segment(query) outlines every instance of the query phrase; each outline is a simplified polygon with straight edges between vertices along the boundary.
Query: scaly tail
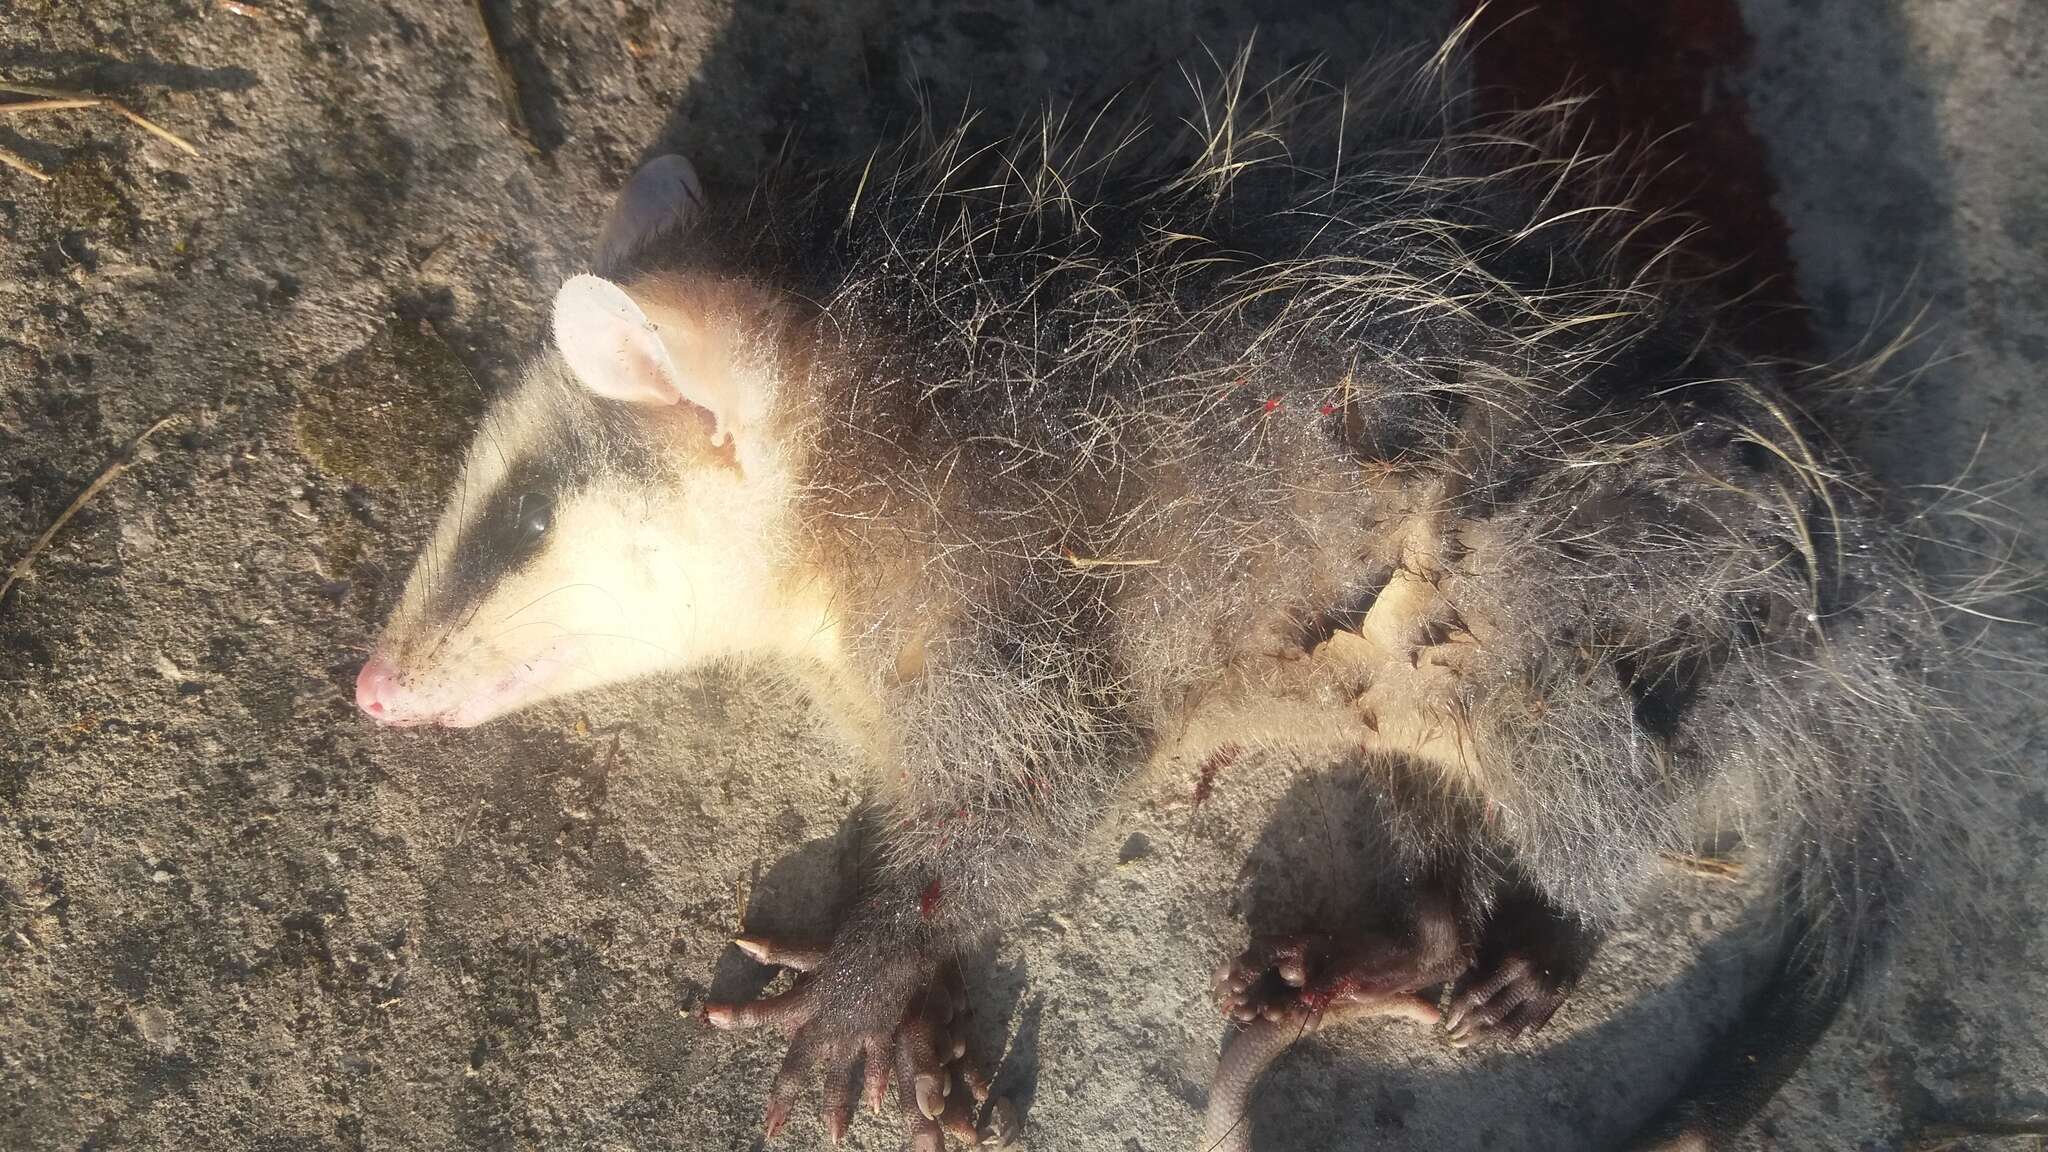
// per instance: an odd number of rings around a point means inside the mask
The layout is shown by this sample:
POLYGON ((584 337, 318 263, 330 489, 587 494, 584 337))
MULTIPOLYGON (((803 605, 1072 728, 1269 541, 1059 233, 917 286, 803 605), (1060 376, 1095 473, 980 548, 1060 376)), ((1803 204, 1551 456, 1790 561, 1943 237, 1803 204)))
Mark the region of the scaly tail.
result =
POLYGON ((1852 912, 1839 906, 1813 905, 1807 872, 1795 871, 1785 880, 1783 906, 1786 913, 1768 975, 1754 990, 1736 1023, 1702 1053, 1687 1081, 1670 1102, 1624 1146, 1631 1152, 1713 1152, 1728 1149, 1806 1060, 1878 957, 1889 918, 1888 896, 1897 878, 1862 889, 1865 902, 1852 912))

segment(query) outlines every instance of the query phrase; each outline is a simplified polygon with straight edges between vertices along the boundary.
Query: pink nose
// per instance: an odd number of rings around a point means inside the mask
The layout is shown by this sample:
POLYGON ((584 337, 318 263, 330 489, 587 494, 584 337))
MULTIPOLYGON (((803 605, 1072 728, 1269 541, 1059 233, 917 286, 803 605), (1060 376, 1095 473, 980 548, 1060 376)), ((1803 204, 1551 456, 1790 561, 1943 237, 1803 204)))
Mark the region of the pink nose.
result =
POLYGON ((359 708, 368 715, 384 723, 390 723, 396 718, 393 714, 397 699, 401 692, 397 669, 381 656, 374 656, 361 667, 356 684, 356 700, 359 708))

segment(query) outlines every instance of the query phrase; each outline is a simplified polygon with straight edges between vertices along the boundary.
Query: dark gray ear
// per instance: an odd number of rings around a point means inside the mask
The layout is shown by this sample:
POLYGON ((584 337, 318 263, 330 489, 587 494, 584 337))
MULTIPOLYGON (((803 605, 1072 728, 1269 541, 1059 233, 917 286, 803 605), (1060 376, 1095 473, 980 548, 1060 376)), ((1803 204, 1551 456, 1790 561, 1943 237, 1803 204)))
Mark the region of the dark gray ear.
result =
POLYGON ((655 241, 686 226, 706 205, 699 180, 691 164, 680 155, 666 154, 644 163, 627 182, 612 206, 598 240, 594 266, 599 274, 611 277, 622 272, 655 241))

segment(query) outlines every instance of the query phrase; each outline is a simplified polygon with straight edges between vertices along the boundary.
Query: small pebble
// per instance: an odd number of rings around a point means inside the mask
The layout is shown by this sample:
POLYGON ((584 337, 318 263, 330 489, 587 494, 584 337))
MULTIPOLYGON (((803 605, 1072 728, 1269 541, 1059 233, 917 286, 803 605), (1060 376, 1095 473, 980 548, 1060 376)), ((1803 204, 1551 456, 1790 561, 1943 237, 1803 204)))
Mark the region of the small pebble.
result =
POLYGON ((1118 861, 1120 865, 1128 865, 1150 856, 1153 850, 1152 840, 1144 832, 1133 832, 1119 850, 1118 861))
POLYGON ((137 1009, 130 1013, 129 1019, 137 1034, 144 1043, 160 1052, 169 1053, 177 1047, 177 1039, 175 1030, 176 1020, 172 1014, 159 1007, 149 1006, 137 1009))

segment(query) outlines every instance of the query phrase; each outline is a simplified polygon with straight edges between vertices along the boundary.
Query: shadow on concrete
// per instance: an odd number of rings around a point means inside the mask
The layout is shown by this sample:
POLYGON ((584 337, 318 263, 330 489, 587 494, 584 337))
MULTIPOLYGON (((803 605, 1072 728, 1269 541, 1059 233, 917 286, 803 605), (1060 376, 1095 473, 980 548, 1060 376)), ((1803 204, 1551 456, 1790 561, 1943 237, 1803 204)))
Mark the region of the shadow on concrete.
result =
MULTIPOLYGON (((849 820, 832 835, 813 839, 750 878, 748 904, 743 921, 747 932, 802 941, 830 940, 842 915, 858 895, 857 885, 866 833, 861 820, 849 820)), ((732 946, 720 952, 708 995, 709 1000, 731 1002, 754 1000, 781 973, 781 968, 762 965, 732 946)))
MULTIPOLYGON (((1281 1059, 1256 1091, 1251 1115, 1255 1148, 1263 1152, 1344 1146, 1368 1136, 1376 1148, 1580 1150, 1619 1143, 1660 1108, 1710 1039, 1733 1020, 1757 957, 1758 935, 1725 899, 1716 909, 1734 925, 1708 942, 1695 959, 1671 942, 1688 934, 1675 922, 1652 934, 1652 950, 1629 942, 1608 946, 1579 990, 1546 1032, 1513 1044, 1453 1052, 1437 1037, 1406 1023, 1368 1022, 1305 1040, 1281 1059)), ((1415 861, 1395 855, 1388 830, 1397 813, 1384 781, 1359 764, 1306 772, 1292 785, 1247 858, 1240 880, 1244 916, 1252 933, 1399 931, 1414 895, 1415 861)), ((1645 917, 1660 924, 1686 917, 1684 893, 1655 900, 1645 917)))
POLYGON ((159 88, 182 92, 221 91, 244 91, 258 84, 255 73, 233 66, 212 68, 161 61, 145 51, 119 57, 95 52, 67 51, 13 50, 0 52, 0 73, 46 77, 35 82, 45 86, 104 95, 123 95, 159 88))
POLYGON ((881 0, 773 0, 738 7, 660 136, 645 152, 679 151, 695 160, 712 193, 743 194, 771 159, 786 154, 800 164, 849 162, 915 125, 925 107, 943 123, 972 108, 983 131, 1006 132, 1047 106, 1088 103, 1155 84, 1179 82, 1179 68, 1211 51, 1224 58, 1255 37, 1268 64, 1283 66, 1326 57, 1336 73, 1367 62, 1376 49, 1427 43, 1448 28, 1450 10, 1434 0, 1325 4, 1309 0, 1228 0, 1194 7, 1174 0, 1026 5, 970 0, 904 6, 881 0))

